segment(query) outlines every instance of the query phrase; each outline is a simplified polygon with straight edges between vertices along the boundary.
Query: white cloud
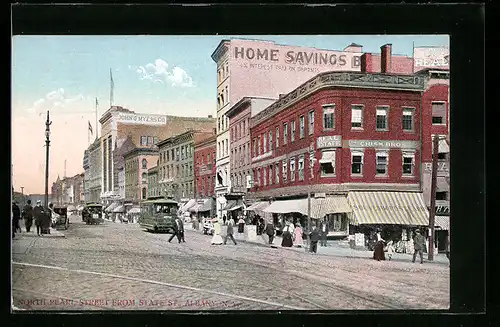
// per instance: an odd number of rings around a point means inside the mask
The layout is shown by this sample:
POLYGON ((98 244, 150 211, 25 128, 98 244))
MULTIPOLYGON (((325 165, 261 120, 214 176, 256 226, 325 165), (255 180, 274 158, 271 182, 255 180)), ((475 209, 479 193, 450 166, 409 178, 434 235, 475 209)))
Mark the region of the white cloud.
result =
POLYGON ((192 79, 185 70, 179 67, 174 67, 169 72, 169 67, 168 63, 161 59, 156 59, 154 63, 149 63, 144 66, 134 66, 128 65, 129 69, 134 70, 139 74, 141 80, 149 80, 155 83, 161 84, 165 83, 169 84, 174 87, 193 87, 195 86, 192 79))
POLYGON ((80 94, 75 96, 68 96, 63 88, 59 88, 59 89, 48 93, 42 98, 35 101, 32 106, 32 107, 27 110, 32 113, 36 113, 40 114, 45 112, 48 110, 54 110, 63 111, 70 108, 67 106, 76 104, 77 102, 85 100, 84 96, 80 94))

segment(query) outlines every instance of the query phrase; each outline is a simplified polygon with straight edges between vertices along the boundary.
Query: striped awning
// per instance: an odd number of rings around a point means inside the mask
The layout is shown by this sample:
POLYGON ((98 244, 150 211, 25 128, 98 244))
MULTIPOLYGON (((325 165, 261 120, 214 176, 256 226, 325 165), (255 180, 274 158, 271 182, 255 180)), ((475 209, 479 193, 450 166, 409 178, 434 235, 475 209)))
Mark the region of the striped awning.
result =
POLYGON ((446 140, 439 140, 438 151, 440 153, 449 153, 450 151, 449 146, 446 140))
POLYGON ((449 230, 449 216, 435 216, 435 222, 434 224, 436 228, 438 227, 442 230, 449 230))
POLYGON ((429 222, 429 218, 428 211, 425 205, 422 193, 412 192, 363 192, 349 192, 347 199, 353 211, 353 217, 352 221, 354 225, 369 224, 385 224, 398 225, 421 226, 428 226, 429 222))
POLYGON ((117 207, 113 210, 113 213, 121 213, 125 211, 125 207, 121 205, 117 207))
POLYGON ((113 210, 120 204, 117 202, 113 202, 112 204, 107 207, 104 211, 107 212, 113 212, 113 210))
POLYGON ((271 203, 268 207, 263 210, 264 212, 277 213, 290 213, 295 212, 300 213, 307 216, 307 199, 295 199, 293 200, 287 200, 275 201, 271 203))
POLYGON ((181 207, 180 211, 185 212, 190 211, 188 210, 197 204, 197 201, 194 199, 189 200, 186 204, 185 204, 181 207))
POLYGON ((323 218, 326 214, 343 213, 347 213, 352 212, 352 209, 347 201, 347 197, 343 196, 330 196, 323 198, 315 198, 311 199, 311 218, 323 218))
POLYGON ((270 204, 268 201, 260 201, 253 204, 246 208, 246 211, 262 211, 271 205, 270 204))
POLYGON ((189 212, 203 212, 210 211, 212 208, 213 204, 213 200, 209 198, 210 199, 205 199, 199 203, 190 208, 189 212))

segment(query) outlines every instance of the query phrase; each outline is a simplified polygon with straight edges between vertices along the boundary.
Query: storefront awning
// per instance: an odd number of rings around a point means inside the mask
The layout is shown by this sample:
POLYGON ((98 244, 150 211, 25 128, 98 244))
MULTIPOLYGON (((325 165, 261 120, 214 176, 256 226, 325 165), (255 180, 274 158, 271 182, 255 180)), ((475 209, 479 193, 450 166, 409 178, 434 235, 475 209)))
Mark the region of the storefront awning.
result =
POLYGON ((197 202, 195 199, 192 199, 190 200, 179 209, 181 210, 179 211, 186 212, 198 203, 197 202))
POLYGON ((275 201, 271 203, 268 207, 263 210, 264 212, 277 213, 290 213, 295 212, 300 213, 307 216, 307 199, 296 199, 294 200, 287 200, 275 201))
POLYGON ((112 204, 107 207, 104 211, 107 212, 113 212, 113 210, 120 204, 116 202, 113 202, 112 204))
POLYGON ((190 212, 206 212, 211 210, 213 205, 213 200, 211 199, 204 199, 202 203, 198 203, 189 209, 190 212))
POLYGON ((342 213, 346 213, 353 212, 345 196, 330 196, 323 198, 315 198, 311 199, 311 218, 323 218, 326 214, 342 213))
POLYGON ((440 153, 449 153, 450 151, 449 146, 446 140, 439 140, 438 151, 440 153))
POLYGON ((243 206, 243 204, 239 203, 241 204, 237 204, 228 209, 225 210, 231 211, 238 210, 236 209, 241 209, 243 206))
POLYGON ((121 205, 117 207, 113 210, 113 213, 120 213, 124 212, 124 208, 125 210, 124 206, 121 205))
POLYGON ((246 208, 246 211, 262 211, 271 205, 270 204, 268 201, 260 201, 253 204, 246 208))
POLYGON ((429 222, 428 215, 428 211, 425 205, 422 193, 412 192, 349 192, 348 197, 348 201, 353 211, 353 219, 352 221, 354 225, 369 224, 385 224, 398 225, 421 226, 428 226, 429 222))
POLYGON ((435 216, 435 227, 439 227, 442 230, 449 230, 449 216, 435 216))
POLYGON ((140 213, 140 208, 136 207, 134 207, 130 209, 127 213, 131 214, 135 214, 140 213))

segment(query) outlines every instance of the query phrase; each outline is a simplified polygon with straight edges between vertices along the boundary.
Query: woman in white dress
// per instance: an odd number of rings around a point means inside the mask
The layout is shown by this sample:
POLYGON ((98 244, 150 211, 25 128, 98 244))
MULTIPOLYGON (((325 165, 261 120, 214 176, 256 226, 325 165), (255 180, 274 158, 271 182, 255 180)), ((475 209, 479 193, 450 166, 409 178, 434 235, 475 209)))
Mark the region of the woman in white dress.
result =
POLYGON ((213 237, 211 241, 211 245, 221 245, 223 244, 223 240, 220 234, 221 230, 221 226, 219 221, 217 218, 214 223, 214 233, 213 237))

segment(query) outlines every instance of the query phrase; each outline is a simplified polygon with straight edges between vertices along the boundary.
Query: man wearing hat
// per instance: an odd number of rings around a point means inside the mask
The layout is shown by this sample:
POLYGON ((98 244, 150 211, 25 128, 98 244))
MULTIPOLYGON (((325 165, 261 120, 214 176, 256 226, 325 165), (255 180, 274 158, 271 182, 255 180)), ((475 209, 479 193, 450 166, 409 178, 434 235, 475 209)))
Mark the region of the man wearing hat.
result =
POLYGON ((16 202, 12 202, 12 238, 14 238, 16 233, 18 229, 19 223, 20 217, 21 219, 21 214, 20 209, 16 202))
POLYGON ((422 236, 420 232, 418 229, 414 232, 416 233, 413 240, 414 244, 414 251, 413 258, 412 262, 415 263, 417 252, 420 256, 420 263, 423 264, 423 250, 425 246, 425 239, 423 235, 422 236))
POLYGON ((33 216, 35 220, 35 223, 37 231, 37 235, 40 236, 42 235, 43 224, 44 216, 45 214, 44 209, 42 206, 41 200, 37 200, 36 205, 33 209, 33 216))

